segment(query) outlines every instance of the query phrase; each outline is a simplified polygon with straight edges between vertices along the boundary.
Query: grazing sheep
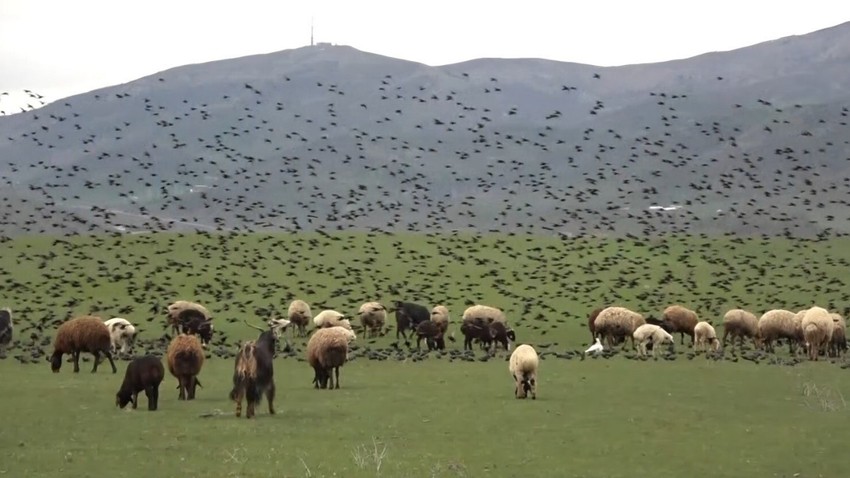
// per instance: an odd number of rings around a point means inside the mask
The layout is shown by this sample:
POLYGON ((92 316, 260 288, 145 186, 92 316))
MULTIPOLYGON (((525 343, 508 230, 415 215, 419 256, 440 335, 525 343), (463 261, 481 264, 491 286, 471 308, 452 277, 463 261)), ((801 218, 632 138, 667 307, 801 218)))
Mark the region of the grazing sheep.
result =
POLYGON ((694 346, 694 328, 699 321, 696 312, 679 305, 672 305, 664 309, 662 314, 661 321, 666 325, 665 330, 672 334, 679 333, 681 338, 680 344, 684 345, 684 337, 687 333, 692 339, 691 345, 694 346))
POLYGON ((313 322, 316 328, 325 328, 337 326, 341 326, 349 330, 352 330, 351 325, 349 320, 345 318, 345 315, 335 310, 323 310, 313 318, 313 322))
POLYGON ((347 359, 350 342, 356 338, 355 332, 340 326, 322 328, 313 333, 307 344, 306 357, 308 362, 315 372, 314 379, 315 388, 328 389, 340 388, 339 375, 339 368, 343 366, 347 359), (333 371, 337 376, 334 382, 333 371))
POLYGON ((72 355, 74 363, 74 373, 79 373, 79 361, 80 353, 87 352, 94 355, 94 365, 91 373, 96 373, 102 354, 109 360, 113 373, 118 373, 110 351, 111 347, 111 338, 109 330, 100 317, 92 316, 80 316, 67 321, 59 326, 54 341, 54 350, 50 360, 52 372, 58 373, 62 364, 62 356, 67 353, 72 355))
POLYGON ((288 309, 288 320, 297 328, 299 337, 303 337, 307 335, 307 326, 312 316, 309 304, 305 301, 296 299, 291 302, 288 309))
POLYGON ((743 347, 744 338, 748 337, 752 339, 754 348, 759 348, 760 339, 758 329, 758 321, 754 314, 742 309, 731 309, 724 314, 723 323, 724 331, 722 340, 722 344, 725 349, 727 337, 731 335, 734 348, 734 339, 739 337, 739 349, 743 347))
POLYGON ((707 321, 700 321, 694 328, 694 351, 696 352, 700 350, 706 351, 710 350, 715 352, 719 350, 720 346, 720 342, 716 334, 714 327, 707 321))
POLYGON ((448 308, 442 305, 438 305, 432 308, 430 316, 430 320, 436 323, 439 327, 443 335, 447 333, 450 317, 448 308))
POLYGON ((132 408, 136 410, 139 391, 144 391, 148 401, 148 411, 157 411, 159 386, 164 377, 164 368, 159 357, 152 355, 147 355, 132 360, 127 367, 122 385, 116 395, 116 405, 123 409, 128 403, 132 402, 132 408))
POLYGON ((806 347, 809 359, 816 361, 821 353, 826 353, 835 327, 833 319, 828 311, 820 307, 815 306, 805 311, 801 324, 806 347))
POLYGON ((398 340, 400 334, 404 339, 408 343, 407 330, 415 331, 418 324, 424 321, 430 320, 430 313, 427 308, 421 305, 409 302, 395 301, 394 304, 396 323, 397 328, 396 333, 396 340, 398 340))
POLYGON ((511 351, 511 343, 516 341, 516 336, 514 330, 507 326, 506 322, 495 321, 489 324, 490 336, 493 343, 497 344, 502 344, 504 351, 511 351))
POLYGON ((137 330, 134 325, 124 318, 113 318, 104 322, 110 332, 111 340, 111 354, 124 353, 128 353, 134 345, 137 333, 137 330))
POLYGON ((178 380, 179 393, 178 400, 194 400, 196 387, 201 385, 197 377, 201 370, 205 360, 204 352, 199 338, 193 335, 179 334, 170 343, 166 351, 166 355, 169 372, 178 380))
POLYGON ((180 333, 191 335, 197 335, 201 341, 202 347, 206 347, 212 340, 212 335, 214 331, 214 327, 211 320, 201 312, 195 309, 189 308, 179 312, 178 318, 180 333))
POLYGON ((212 316, 206 308, 200 304, 194 302, 182 300, 178 300, 168 306, 166 310, 167 318, 167 323, 172 326, 172 334, 176 336, 180 331, 181 320, 180 316, 183 311, 188 310, 194 310, 200 313, 206 321, 212 320, 212 316))
POLYGON ((673 336, 658 325, 648 324, 642 324, 632 334, 634 342, 637 342, 638 354, 642 357, 647 355, 647 342, 651 342, 653 347, 653 357, 657 357, 657 352, 662 344, 667 342, 674 344, 673 336))
POLYGON ((445 344, 443 332, 438 323, 431 320, 428 321, 420 322, 416 328, 417 340, 416 346, 417 350, 420 350, 421 341, 425 339, 429 351, 432 350, 441 350, 445 349, 445 344))
POLYGON ((597 334, 607 341, 608 348, 613 347, 615 338, 619 344, 619 339, 623 339, 623 345, 625 349, 625 337, 631 338, 633 348, 635 347, 634 332, 637 328, 646 323, 644 317, 640 314, 623 307, 615 306, 604 308, 599 314, 595 321, 595 328, 597 334))
POLYGON ((273 362, 277 340, 282 330, 292 322, 285 320, 280 327, 273 326, 268 330, 249 324, 248 325, 261 331, 260 335, 256 341, 249 341, 243 344, 235 360, 233 379, 233 387, 229 395, 230 399, 236 402, 235 416, 240 418, 242 410, 242 398, 246 399, 247 405, 246 418, 250 419, 255 416, 255 409, 265 393, 268 404, 269 415, 274 415, 275 411, 273 402, 275 397, 275 385, 273 375, 273 362))
POLYGON ((379 302, 373 301, 364 303, 360 306, 358 313, 363 331, 364 337, 368 338, 370 333, 373 337, 383 335, 383 330, 387 317, 387 309, 379 302))
POLYGON ((596 331, 595 322, 598 316, 607 306, 601 307, 595 309, 589 314, 588 319, 588 328, 592 336, 591 340, 596 340, 596 331))
POLYGON ((479 304, 468 307, 464 312, 462 316, 462 321, 468 321, 476 319, 482 319, 489 323, 496 321, 503 322, 507 322, 503 311, 494 307, 479 304))
POLYGON ((758 335, 766 351, 774 353, 773 342, 779 339, 786 339, 789 346, 789 353, 794 356, 796 344, 803 344, 802 318, 803 314, 796 314, 791 311, 780 309, 775 309, 765 312, 758 320, 758 335))
POLYGON ((13 330, 12 313, 9 308, 0 309, 0 358, 5 358, 7 349, 13 338, 13 330))
POLYGON ((537 383, 537 379, 539 364, 539 358, 535 349, 531 346, 527 344, 520 344, 511 355, 509 361, 509 371, 515 382, 515 397, 518 399, 525 399, 530 392, 532 400, 536 400, 537 383))
POLYGON ((473 340, 478 340, 483 348, 489 352, 492 342, 501 343, 506 351, 510 351, 510 342, 516 340, 515 332, 503 321, 486 322, 484 318, 476 317, 471 319, 465 319, 461 324, 460 330, 464 337, 464 350, 471 350, 472 346, 473 340))
POLYGON ((831 357, 839 357, 847 350, 846 329, 846 323, 844 318, 840 314, 832 313, 831 315, 834 324, 834 328, 831 339, 829 343, 829 348, 828 352, 831 357))

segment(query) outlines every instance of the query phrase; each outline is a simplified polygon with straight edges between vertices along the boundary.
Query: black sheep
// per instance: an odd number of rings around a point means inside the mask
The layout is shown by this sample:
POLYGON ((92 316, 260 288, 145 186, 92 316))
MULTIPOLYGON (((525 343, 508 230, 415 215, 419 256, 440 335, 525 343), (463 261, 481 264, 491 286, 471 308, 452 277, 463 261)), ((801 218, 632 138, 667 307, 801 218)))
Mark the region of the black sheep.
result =
POLYGON ((395 301, 395 314, 397 327, 396 336, 396 340, 401 335, 407 343, 408 338, 406 332, 408 330, 415 331, 418 325, 422 322, 430 320, 430 311, 425 307, 421 305, 409 302, 395 301))
POLYGON ((139 391, 144 391, 148 399, 148 410, 153 411, 157 410, 158 402, 158 388, 164 377, 164 367, 159 357, 152 355, 147 355, 133 360, 128 364, 123 382, 116 396, 116 404, 119 408, 123 408, 132 401, 132 408, 136 410, 139 391))
POLYGON ((439 324, 433 321, 430 320, 426 321, 420 322, 416 328, 417 340, 417 350, 420 350, 421 341, 425 339, 429 350, 441 350, 445 349, 445 343, 443 335, 443 331, 439 324))
POLYGON ((0 310, 0 358, 5 357, 8 346, 11 342, 13 337, 13 324, 12 322, 11 309, 5 308, 0 310))
POLYGON ((192 309, 186 309, 178 314, 178 326, 181 332, 190 335, 196 335, 201 339, 201 344, 205 346, 211 342, 212 338, 213 328, 212 321, 208 319, 202 312, 192 309))

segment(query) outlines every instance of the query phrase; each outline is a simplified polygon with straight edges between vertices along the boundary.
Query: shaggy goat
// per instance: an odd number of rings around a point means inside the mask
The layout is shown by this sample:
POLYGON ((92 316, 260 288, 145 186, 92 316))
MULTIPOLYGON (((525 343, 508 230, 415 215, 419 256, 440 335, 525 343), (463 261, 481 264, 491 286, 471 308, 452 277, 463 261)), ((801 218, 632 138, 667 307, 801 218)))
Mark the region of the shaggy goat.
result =
POLYGON ((13 329, 12 314, 10 308, 0 309, 0 358, 4 358, 6 354, 6 351, 13 338, 13 329))
POLYGON ((169 371, 178 381, 179 395, 177 400, 191 400, 195 399, 196 386, 202 386, 196 376, 200 373, 205 360, 204 352, 199 339, 193 335, 180 334, 171 341, 166 352, 167 362, 169 371))
POLYGON ((54 351, 50 359, 52 372, 58 373, 62 364, 62 356, 67 353, 72 355, 74 363, 74 372, 79 373, 79 357, 82 352, 87 352, 94 355, 94 362, 92 373, 96 372, 102 355, 109 360, 113 373, 118 373, 110 351, 111 347, 111 339, 108 328, 100 318, 95 316, 82 316, 64 322, 58 329, 54 342, 54 351))
POLYGON ((262 332, 256 341, 249 341, 243 344, 235 360, 233 379, 233 387, 229 396, 231 400, 236 401, 235 417, 240 417, 242 412, 242 398, 246 399, 247 405, 246 418, 251 418, 255 416, 255 409, 265 393, 268 404, 269 415, 275 414, 274 404, 275 386, 273 375, 273 362, 277 340, 280 334, 281 328, 285 328, 289 321, 280 327, 272 327, 268 330, 246 323, 262 332))
POLYGON ((148 400, 148 411, 157 411, 159 386, 164 377, 164 367, 159 357, 152 355, 147 355, 133 360, 128 364, 122 384, 116 395, 116 405, 123 409, 128 403, 132 402, 132 408, 136 410, 138 402, 138 394, 143 390, 148 400))

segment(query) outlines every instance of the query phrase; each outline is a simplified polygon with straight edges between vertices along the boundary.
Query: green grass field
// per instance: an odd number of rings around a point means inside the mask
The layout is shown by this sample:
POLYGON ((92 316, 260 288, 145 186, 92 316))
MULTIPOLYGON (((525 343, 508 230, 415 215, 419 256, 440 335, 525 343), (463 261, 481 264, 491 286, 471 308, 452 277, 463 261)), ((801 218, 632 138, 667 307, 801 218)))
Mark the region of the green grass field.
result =
MULTIPOLYGON (((686 237, 663 240, 559 239, 516 236, 334 235, 151 235, 75 238, 23 237, 0 244, 0 305, 14 309, 17 345, 0 364, 0 393, 6 406, 0 442, 7 455, 0 463, 2 476, 167 476, 300 477, 563 476, 594 477, 645 476, 838 477, 850 475, 842 440, 850 390, 844 359, 780 366, 767 361, 691 359, 687 347, 677 346, 676 360, 635 361, 622 354, 609 359, 567 360, 548 355, 541 364, 538 401, 513 399, 513 385, 502 354, 495 360, 466 362, 432 354, 425 359, 371 361, 361 354, 341 370, 341 391, 313 390, 312 371, 304 361, 282 356, 276 360, 277 415, 269 418, 264 402, 256 420, 236 419, 228 395, 233 361, 214 356, 257 334, 240 321, 261 322, 271 308, 281 315, 292 298, 308 300, 316 312, 325 307, 353 314, 362 301, 404 299, 430 305, 445 303, 456 322, 468 303, 486 303, 504 309, 520 341, 552 353, 582 350, 589 342, 585 314, 602 303, 616 303, 656 317, 667 304, 683 302, 717 325, 725 310, 740 306, 759 314, 771 308, 797 309, 815 303, 841 312, 850 305, 843 280, 850 260, 850 240, 811 241, 686 237), (91 312, 127 318, 140 325, 145 340, 139 349, 154 350, 164 331, 164 316, 157 311, 178 297, 198 300, 213 310, 218 335, 200 378, 204 386, 195 402, 177 402, 176 380, 168 375, 161 387, 160 411, 149 413, 142 395, 139 411, 118 411, 113 402, 127 363, 121 360, 116 376, 105 365, 93 376, 88 361, 76 375, 66 363, 59 374, 51 374, 44 357, 57 324, 69 316, 91 312)), ((377 339, 357 339, 359 350, 389 348, 395 332, 377 339)), ((304 339, 297 339, 297 357, 302 357, 304 339)))

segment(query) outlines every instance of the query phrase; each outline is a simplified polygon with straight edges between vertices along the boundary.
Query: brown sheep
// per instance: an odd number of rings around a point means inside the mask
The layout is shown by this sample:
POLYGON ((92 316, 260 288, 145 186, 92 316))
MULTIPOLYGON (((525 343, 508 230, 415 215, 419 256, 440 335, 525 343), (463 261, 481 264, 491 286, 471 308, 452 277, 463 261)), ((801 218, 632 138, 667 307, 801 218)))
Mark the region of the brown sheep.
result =
POLYGON ((446 334, 450 319, 448 308, 442 305, 438 305, 431 309, 431 321, 435 322, 439 327, 443 335, 446 334))
POLYGON ((846 329, 846 323, 844 318, 840 314, 832 313, 831 316, 833 320, 834 326, 832 337, 829 344, 829 355, 832 357, 839 357, 847 350, 846 329))
POLYGON ((588 319, 588 328, 592 336, 590 341, 595 341, 596 337, 596 331, 595 322, 597 318, 601 311, 608 307, 606 306, 600 307, 595 309, 589 314, 588 319))
POLYGON ((112 344, 109 330, 100 317, 92 316, 81 316, 65 322, 58 328, 54 343, 54 351, 50 359, 52 372, 58 373, 62 364, 62 356, 67 353, 72 355, 74 363, 74 373, 79 373, 79 358, 81 352, 87 352, 94 355, 94 362, 92 373, 96 373, 102 354, 109 360, 113 373, 118 373, 110 351, 112 344))
POLYGON ((680 305, 672 305, 664 309, 661 320, 665 325, 665 330, 672 334, 680 333, 680 344, 684 344, 684 337, 687 333, 692 339, 691 345, 694 346, 694 329, 699 321, 696 312, 680 305))
POLYGON ((596 333, 606 340, 609 348, 614 347, 615 339, 618 344, 620 339, 623 339, 623 346, 625 349, 625 338, 631 338, 632 348, 635 349, 635 342, 633 334, 637 328, 646 323, 646 321, 642 315, 623 307, 614 306, 603 309, 598 315, 595 321, 596 333))
POLYGON ((307 361, 314 370, 314 382, 315 388, 328 389, 340 389, 339 374, 339 368, 343 366, 347 359, 349 343, 357 337, 351 330, 341 326, 334 326, 319 329, 310 337, 306 350, 307 361), (336 382, 333 375, 334 370, 336 375, 336 382))
POLYGON ((296 299, 291 302, 288 309, 288 320, 297 328, 299 337, 303 337, 307 335, 307 327, 312 317, 310 306, 305 301, 296 299))
POLYGON ((123 409, 128 403, 132 403, 132 408, 137 409, 139 391, 144 391, 148 399, 148 411, 155 411, 158 407, 158 396, 159 386, 164 377, 164 368, 159 357, 152 355, 148 355, 132 360, 127 367, 122 385, 116 395, 116 406, 123 409))
POLYGON ((196 386, 201 386, 200 382, 197 377, 201 370, 205 360, 204 352, 199 337, 192 335, 180 334, 173 339, 167 348, 166 355, 169 372, 178 380, 179 395, 177 400, 193 400, 195 396, 196 386))
POLYGON ((722 344, 725 350, 727 337, 731 335, 734 344, 734 339, 739 337, 739 348, 743 347, 744 338, 749 337, 753 341, 753 345, 756 349, 760 347, 760 337, 758 329, 758 319, 752 313, 742 309, 731 309, 724 314, 723 323, 724 331, 722 340, 722 344))

